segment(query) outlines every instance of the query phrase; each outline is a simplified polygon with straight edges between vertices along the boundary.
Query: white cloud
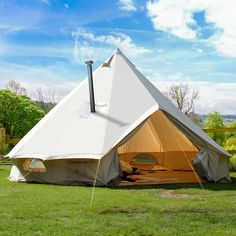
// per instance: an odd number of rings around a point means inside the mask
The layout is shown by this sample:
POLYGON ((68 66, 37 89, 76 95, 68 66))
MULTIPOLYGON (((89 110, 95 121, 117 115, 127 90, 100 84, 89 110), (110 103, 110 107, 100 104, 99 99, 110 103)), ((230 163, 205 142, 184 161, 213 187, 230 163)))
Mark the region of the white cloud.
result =
POLYGON ((235 94, 236 88, 236 84, 234 83, 221 83, 199 82, 192 82, 192 86, 197 87, 200 92, 200 98, 197 104, 196 105, 196 111, 201 111, 201 113, 208 113, 213 111, 217 111, 223 114, 236 114, 236 92, 235 94))
POLYGON ((187 39, 193 39, 197 37, 197 32, 191 28, 192 26, 197 24, 193 18, 193 13, 202 10, 204 4, 201 4, 202 1, 180 0, 177 1, 173 0, 161 0, 159 1, 149 1, 147 4, 148 15, 151 19, 154 27, 157 30, 161 30, 169 33, 180 38, 187 39))
POLYGON ((214 111, 220 112, 222 114, 236 114, 236 92, 235 94, 236 88, 236 83, 214 83, 203 81, 191 81, 189 77, 185 77, 183 80, 183 75, 178 75, 165 76, 158 74, 156 76, 156 80, 152 80, 152 82, 157 88, 163 92, 166 91, 169 86, 174 84, 185 83, 189 84, 191 88, 199 90, 199 99, 196 103, 195 108, 195 112, 202 114, 207 114, 214 111))
POLYGON ((200 48, 196 48, 196 52, 201 53, 204 51, 200 48))
POLYGON ((236 6, 236 1, 234 0, 227 0, 223 1, 223 0, 219 1, 219 0, 211 4, 206 10, 206 20, 214 25, 218 30, 215 34, 210 40, 209 42, 213 45, 214 45, 218 52, 227 55, 227 56, 236 57, 236 16, 235 12, 236 6))
POLYGON ((199 99, 196 103, 195 108, 195 112, 202 114, 207 114, 214 111, 220 112, 222 114, 236 114, 236 83, 232 82, 218 82, 220 83, 205 81, 193 81, 191 77, 181 73, 170 74, 166 75, 167 74, 158 73, 151 68, 143 67, 142 68, 138 67, 143 73, 147 75, 147 77, 159 90, 163 92, 167 90, 167 88, 174 84, 178 84, 182 83, 185 84, 189 84, 191 88, 199 90, 199 99))
POLYGON ((34 98, 34 93, 37 88, 41 88, 45 91, 53 89, 55 92, 56 100, 58 101, 71 91, 80 81, 78 83, 69 81, 59 74, 50 69, 45 67, 41 68, 26 66, 22 66, 14 64, 9 64, 5 63, 0 65, 0 88, 4 88, 9 80, 14 80, 20 82, 22 86, 26 88, 28 92, 28 95, 34 98))
POLYGON ((126 54, 131 57, 136 57, 149 52, 148 49, 141 46, 136 45, 133 41, 128 35, 121 33, 114 33, 106 35, 98 35, 98 36, 86 31, 82 31, 78 30, 79 31, 72 32, 72 34, 75 38, 75 43, 74 52, 75 58, 79 61, 86 59, 96 58, 102 60, 106 59, 111 53, 115 48, 119 48, 126 54), (103 58, 104 56, 105 54, 105 58, 103 58))
POLYGON ((22 25, 12 24, 4 23, 0 23, 0 30, 5 32, 6 33, 16 32, 28 29, 29 27, 22 25))
POLYGON ((68 9, 69 8, 69 4, 66 3, 65 5, 64 3, 64 7, 68 9))
POLYGON ((147 2, 147 12, 156 30, 160 30, 171 34, 179 38, 190 40, 199 39, 199 33, 201 29, 194 18, 194 13, 201 12, 205 12, 205 21, 210 24, 211 24, 215 33, 207 42, 211 45, 213 45, 219 53, 229 56, 236 57, 236 13, 235 15, 236 4, 235 0, 197 0, 157 0, 147 2))
POLYGON ((122 10, 131 12, 133 11, 137 11, 137 9, 133 1, 134 0, 119 0, 119 6, 121 10, 122 8, 122 10))

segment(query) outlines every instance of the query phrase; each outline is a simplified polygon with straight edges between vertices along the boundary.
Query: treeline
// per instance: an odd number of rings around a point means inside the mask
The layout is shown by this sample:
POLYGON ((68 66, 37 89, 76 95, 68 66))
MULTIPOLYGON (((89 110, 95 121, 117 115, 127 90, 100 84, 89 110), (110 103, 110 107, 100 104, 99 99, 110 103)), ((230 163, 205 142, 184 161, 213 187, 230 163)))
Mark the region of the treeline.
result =
POLYGON ((15 81, 10 81, 6 84, 5 89, 0 89, 0 128, 2 127, 6 129, 6 134, 10 136, 10 138, 21 138, 33 127, 41 120, 43 116, 51 110, 56 104, 53 93, 46 92, 40 88, 36 90, 34 94, 35 98, 33 101, 28 95, 29 91, 25 88, 21 86, 21 84, 15 81))
MULTIPOLYGON (((236 150, 236 132, 216 132, 212 133, 209 133, 208 135, 227 150, 236 150)), ((231 122, 225 122, 224 118, 217 112, 212 112, 214 113, 210 113, 207 118, 204 122, 204 127, 207 128, 226 128, 224 127, 231 128, 236 128, 236 120, 231 122)))
MULTIPOLYGON (((202 117, 194 112, 194 107, 196 102, 199 98, 199 91, 190 87, 188 84, 178 83, 180 84, 174 84, 167 88, 164 93, 168 99, 174 103, 178 109, 184 113, 198 125, 202 128, 222 128, 227 127, 232 128, 236 127, 236 121, 228 123, 223 118, 218 112, 209 113, 206 120, 202 120, 202 117)), ((216 142, 228 150, 236 150, 236 133, 230 132, 217 132, 209 134, 216 142)))

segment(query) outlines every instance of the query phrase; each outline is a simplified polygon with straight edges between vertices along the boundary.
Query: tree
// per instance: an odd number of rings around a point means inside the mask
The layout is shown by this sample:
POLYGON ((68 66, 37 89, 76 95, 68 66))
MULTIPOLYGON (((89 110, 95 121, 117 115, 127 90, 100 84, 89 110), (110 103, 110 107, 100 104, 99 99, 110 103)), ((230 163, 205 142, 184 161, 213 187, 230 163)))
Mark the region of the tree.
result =
POLYGON ((5 88, 6 86, 6 89, 14 92, 18 95, 25 95, 25 96, 27 95, 27 91, 26 88, 22 87, 20 83, 16 81, 12 80, 11 80, 6 84, 5 88))
POLYGON ((165 94, 177 107, 179 109, 186 114, 193 113, 194 113, 194 106, 199 97, 199 93, 198 91, 193 89, 187 84, 176 84, 178 85, 173 85, 169 87, 165 93, 165 94))
MULTIPOLYGON (((227 124, 227 127, 230 128, 236 128, 236 120, 234 121, 233 121, 227 124)), ((229 138, 233 136, 236 136, 236 133, 234 132, 226 132, 226 138, 229 138)))
POLYGON ((186 115, 196 124, 202 128, 202 119, 201 115, 197 114, 193 112, 190 113, 186 115))
MULTIPOLYGON (((209 113, 209 114, 207 118, 204 123, 206 129, 207 128, 223 128, 224 126, 224 118, 218 112, 209 113)), ((225 138, 225 137, 224 133, 220 132, 214 132, 209 134, 209 136, 213 138, 215 141, 221 145, 222 145, 225 138)))
MULTIPOLYGON (((225 137, 226 141, 224 143, 224 148, 227 150, 236 150, 236 133, 234 132, 226 132, 225 137)), ((234 121, 233 121, 227 124, 227 127, 230 128, 236 128, 236 120, 234 121)), ((232 156, 236 157, 236 153, 232 156)))
POLYGON ((34 95, 36 102, 37 105, 47 113, 56 105, 55 92, 55 90, 53 89, 44 90, 41 88, 37 88, 35 93, 34 95))
MULTIPOLYGON (((31 92, 33 99, 35 100, 38 107, 42 109, 45 113, 48 113, 56 104, 55 94, 55 90, 52 88, 47 89, 37 88, 35 91, 31 92)), ((21 85, 21 83, 14 80, 10 80, 6 85, 5 88, 10 91, 14 92, 18 95, 27 96, 27 95, 29 91, 21 85)))
POLYGON ((37 88, 34 95, 36 101, 41 101, 45 103, 50 103, 54 104, 56 103, 55 94, 55 89, 50 89, 50 88, 46 90, 41 88, 37 88))
POLYGON ((224 146, 225 149, 230 150, 236 150, 236 136, 232 136, 226 140, 224 146))
POLYGON ((14 92, 7 90, 0 90, 0 125, 6 129, 6 133, 12 138, 22 138, 41 118, 45 115, 44 111, 37 106, 34 101, 29 98, 25 96, 18 95, 14 92))

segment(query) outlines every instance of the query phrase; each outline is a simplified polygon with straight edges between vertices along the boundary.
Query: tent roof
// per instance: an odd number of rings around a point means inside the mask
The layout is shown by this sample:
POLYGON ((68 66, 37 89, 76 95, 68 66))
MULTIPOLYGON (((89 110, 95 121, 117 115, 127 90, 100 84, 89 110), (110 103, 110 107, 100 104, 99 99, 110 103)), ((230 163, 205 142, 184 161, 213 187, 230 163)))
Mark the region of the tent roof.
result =
POLYGON ((8 155, 10 158, 33 157, 45 160, 68 158, 87 158, 100 159, 122 140, 140 124, 152 114, 159 109, 163 110, 183 125, 188 130, 196 135, 210 147, 224 155, 229 156, 229 154, 225 151, 209 137, 187 117, 180 111, 155 87, 146 79, 124 55, 117 49, 115 53, 107 60, 106 64, 101 65, 93 74, 94 84, 96 113, 90 113, 90 109, 88 87, 88 82, 87 78, 68 95, 50 112, 19 142, 8 155))

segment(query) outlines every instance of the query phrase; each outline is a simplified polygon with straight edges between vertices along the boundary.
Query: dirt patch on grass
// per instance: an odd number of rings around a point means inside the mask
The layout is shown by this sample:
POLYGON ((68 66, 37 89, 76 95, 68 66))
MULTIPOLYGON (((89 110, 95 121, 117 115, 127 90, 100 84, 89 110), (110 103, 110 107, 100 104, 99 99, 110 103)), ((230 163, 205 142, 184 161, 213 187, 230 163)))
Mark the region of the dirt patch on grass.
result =
POLYGON ((99 213, 102 214, 138 214, 146 212, 144 211, 146 210, 139 208, 132 207, 128 208, 116 208, 103 210, 99 213))
POLYGON ((184 199, 191 198, 195 198, 195 196, 189 194, 175 193, 174 190, 165 190, 163 191, 158 195, 162 198, 171 198, 184 199))

